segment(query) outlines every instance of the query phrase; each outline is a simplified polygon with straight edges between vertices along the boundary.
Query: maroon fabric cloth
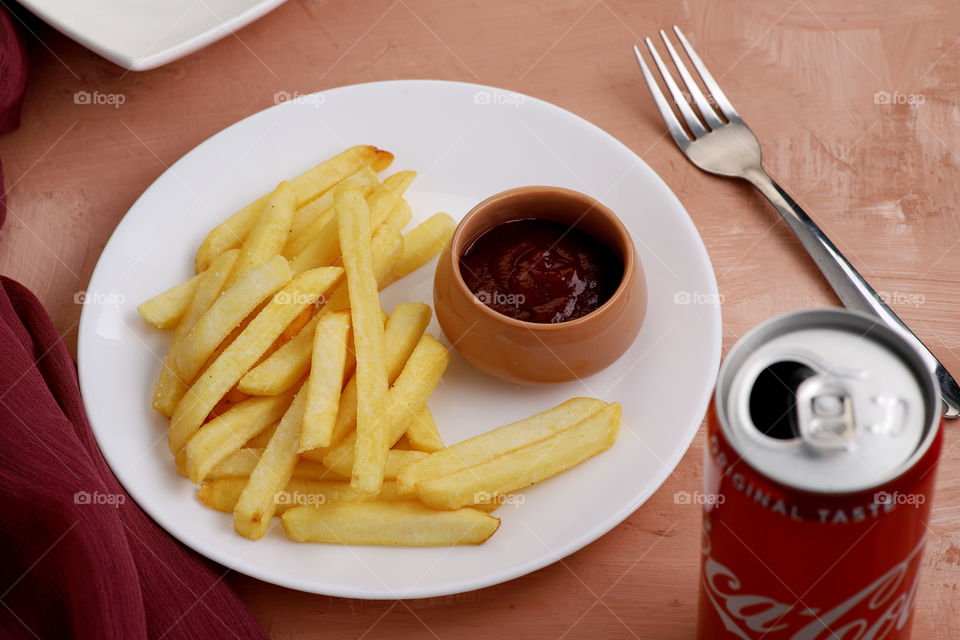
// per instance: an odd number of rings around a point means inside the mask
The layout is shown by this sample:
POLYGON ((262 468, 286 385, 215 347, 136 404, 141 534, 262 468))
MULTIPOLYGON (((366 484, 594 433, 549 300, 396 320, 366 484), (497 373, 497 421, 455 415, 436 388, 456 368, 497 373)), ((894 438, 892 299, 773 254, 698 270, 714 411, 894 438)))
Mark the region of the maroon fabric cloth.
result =
POLYGON ((85 416, 73 360, 38 300, 24 286, 0 276, 0 551, 0 638, 172 639, 267 638, 266 633, 222 579, 225 570, 200 558, 167 535, 126 494, 100 454, 85 416))
MULTIPOLYGON (((27 78, 27 60, 24 46, 14 26, 12 18, 4 7, 0 5, 0 134, 14 130, 19 126, 21 106, 27 78)), ((4 223, 6 211, 6 197, 3 180, 2 159, 0 159, 0 228, 4 223)))
POLYGON ((19 124, 20 113, 27 76, 27 61, 25 49, 13 23, 13 19, 4 8, 0 5, 0 134, 16 129, 19 124))
MULTIPOLYGON (((222 579, 225 570, 200 558, 166 534, 125 493, 103 459, 92 436, 80 396, 74 362, 38 300, 20 284, 0 276, 0 559, 0 638, 113 639, 167 638, 171 639, 267 638, 266 633, 222 579)), ((25 51, 9 13, 0 5, 0 134, 17 128, 27 72, 25 51)), ((7 211, 0 163, 0 228, 7 211)))
MULTIPOLYGON (((167 638, 172 639, 268 638, 265 632, 222 579, 225 570, 180 545, 144 514, 126 494, 106 464, 94 440, 82 404, 74 362, 38 300, 20 284, 0 276, 0 638, 111 639, 167 638)), ((26 77, 26 56, 8 12, 0 5, 0 134, 17 128, 26 77)), ((0 228, 4 219, 6 200, 0 163, 0 228)))

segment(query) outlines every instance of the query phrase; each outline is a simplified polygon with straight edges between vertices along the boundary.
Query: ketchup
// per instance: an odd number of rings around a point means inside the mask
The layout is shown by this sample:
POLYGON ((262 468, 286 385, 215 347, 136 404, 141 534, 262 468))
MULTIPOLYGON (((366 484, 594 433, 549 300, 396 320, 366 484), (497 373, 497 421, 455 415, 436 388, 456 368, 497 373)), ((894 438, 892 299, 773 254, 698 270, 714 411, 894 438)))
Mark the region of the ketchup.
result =
POLYGON ((467 286, 481 302, 498 312, 518 320, 539 323, 559 323, 582 317, 603 305, 617 289, 623 277, 623 265, 617 255, 608 247, 587 233, 560 223, 542 219, 531 218, 508 221, 498 224, 476 238, 461 256, 459 263, 460 272, 467 286))

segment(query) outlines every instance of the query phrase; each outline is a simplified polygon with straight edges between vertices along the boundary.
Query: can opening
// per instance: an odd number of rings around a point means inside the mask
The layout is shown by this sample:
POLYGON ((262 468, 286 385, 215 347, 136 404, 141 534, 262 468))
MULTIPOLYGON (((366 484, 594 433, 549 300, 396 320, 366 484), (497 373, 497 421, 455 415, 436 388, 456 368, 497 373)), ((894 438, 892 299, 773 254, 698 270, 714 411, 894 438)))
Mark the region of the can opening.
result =
POLYGON ((754 426, 766 436, 781 440, 791 440, 800 436, 796 410, 797 390, 803 381, 815 375, 815 371, 806 365, 793 361, 782 361, 771 364, 760 372, 753 385, 750 395, 749 406, 750 416, 754 426))

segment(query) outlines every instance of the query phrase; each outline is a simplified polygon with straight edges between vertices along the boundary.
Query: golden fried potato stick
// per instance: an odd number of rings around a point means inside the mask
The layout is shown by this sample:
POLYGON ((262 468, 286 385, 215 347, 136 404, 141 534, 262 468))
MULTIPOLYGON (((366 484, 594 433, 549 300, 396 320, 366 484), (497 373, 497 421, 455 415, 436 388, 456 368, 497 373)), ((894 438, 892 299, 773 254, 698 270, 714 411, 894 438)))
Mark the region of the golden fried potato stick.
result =
MULTIPOLYGON (((337 235, 336 214, 332 206, 305 230, 290 240, 284 251, 284 255, 289 257, 299 268, 305 269, 320 266, 336 265, 340 263, 340 249, 337 235)), ((367 193, 363 189, 360 193, 367 193)))
POLYGON ((176 453, 198 429, 210 411, 217 403, 259 359, 293 319, 339 280, 344 271, 336 266, 309 271, 297 277, 273 297, 269 303, 259 312, 241 333, 206 370, 189 389, 172 415, 169 436, 170 449, 176 453))
POLYGON ((189 440, 184 448, 185 454, 185 470, 188 477, 195 483, 201 482, 207 478, 212 469, 233 453, 239 451, 246 442, 269 426, 278 422, 286 411, 292 400, 292 395, 288 393, 279 396, 263 397, 252 397, 236 405, 202 426, 189 440))
MULTIPOLYGON (((273 429, 263 430, 259 435, 265 435, 269 434, 263 447, 244 447, 230 454, 215 466, 206 474, 205 481, 210 481, 230 478, 247 477, 252 473, 277 425, 273 424, 273 429)), ((326 468, 320 463, 303 459, 299 459, 294 467, 293 479, 309 480, 340 481, 349 482, 349 475, 344 476, 326 468)), ((187 477, 186 466, 186 446, 176 457, 178 472, 187 477)))
MULTIPOLYGON (((392 385, 397 379, 415 348, 421 339, 431 319, 432 311, 428 304, 420 303, 402 303, 397 305, 387 322, 384 331, 384 337, 387 354, 386 366, 388 381, 392 385)), ((356 427, 357 381, 353 375, 343 389, 341 394, 337 417, 331 439, 332 445, 336 445, 349 435, 356 427)), ((321 463, 331 447, 313 449, 303 453, 304 457, 321 463)))
MULTIPOLYGON (((263 452, 263 448, 257 448, 243 447, 226 456, 211 469, 204 478, 204 482, 228 478, 248 477, 258 461, 263 452)), ((186 446, 177 457, 186 460, 186 453, 189 446, 186 446)), ((186 476, 185 464, 183 471, 186 476)))
POLYGON ((251 313, 266 299, 276 293, 292 279, 293 273, 284 257, 277 255, 244 274, 233 286, 228 286, 197 322, 191 331, 184 338, 176 351, 176 371, 183 380, 192 381, 219 344, 251 313))
POLYGON ((138 305, 138 312, 151 325, 160 329, 174 329, 182 318, 195 294, 202 277, 202 272, 138 305))
MULTIPOLYGON (((382 426, 385 439, 385 446, 389 449, 402 437, 408 424, 424 405, 438 383, 450 360, 449 353, 445 347, 429 334, 424 334, 411 354, 397 380, 389 390, 385 421, 382 426)), ((385 467, 385 453, 384 463, 370 470, 376 462, 362 456, 359 446, 359 420, 358 430, 348 436, 331 450, 322 461, 327 468, 341 468, 341 459, 353 455, 353 478, 371 475, 382 477, 385 467)), ((363 392, 358 389, 361 398, 363 392)))
POLYGON ((440 509, 455 509, 478 502, 481 497, 500 496, 547 479, 580 463, 609 448, 616 440, 621 418, 620 403, 612 403, 568 429, 559 432, 545 439, 510 450, 492 459, 439 477, 422 480, 416 484, 417 495, 426 505, 440 509))
MULTIPOLYGON (((402 235, 391 228, 383 226, 373 236, 371 247, 371 251, 373 258, 373 267, 375 279, 381 276, 386 277, 390 270, 389 265, 394 265, 402 254, 402 235)), ((345 310, 350 308, 349 282, 342 282, 325 301, 325 312, 345 310)))
POLYGON ((332 502, 315 506, 297 506, 286 511, 281 518, 289 539, 299 542, 322 542, 326 543, 405 546, 447 546, 483 543, 496 531, 500 523, 499 519, 476 509, 462 509, 455 511, 436 511, 414 502, 332 502))
POLYGON ((424 406, 415 416, 408 426, 405 434, 407 439, 414 450, 423 452, 432 453, 445 448, 433 416, 428 407, 424 406))
POLYGON ((274 433, 277 426, 275 423, 247 441, 244 445, 245 448, 257 448, 261 449, 265 448, 274 433))
POLYGON ((383 224, 392 228, 401 233, 403 229, 412 220, 412 211, 408 203, 401 197, 385 219, 383 224))
POLYGON ((307 405, 302 423, 298 452, 329 445, 337 416, 347 357, 347 343, 350 326, 350 317, 348 312, 335 312, 323 316, 316 325, 310 372, 307 384, 307 405))
POLYGON ((380 305, 371 249, 370 213, 366 202, 356 188, 338 187, 334 195, 338 232, 349 295, 356 361, 357 397, 357 429, 356 464, 351 483, 355 490, 373 495, 379 492, 389 446, 386 442, 385 423, 386 398, 389 386, 385 361, 384 327, 380 319, 380 305))
MULTIPOLYGON (((291 239, 306 229, 318 218, 332 209, 333 203, 333 188, 326 191, 313 200, 299 207, 295 213, 291 226, 291 239)), ((346 183, 359 187, 366 193, 371 192, 373 188, 381 183, 375 172, 369 166, 365 166, 339 183, 346 183)))
POLYGON ((304 384, 300 389, 281 420, 273 436, 265 449, 240 496, 234 511, 234 528, 240 535, 254 540, 262 538, 276 509, 275 494, 286 486, 292 476, 294 467, 297 461, 297 451, 303 417, 307 402, 307 392, 304 384))
MULTIPOLYGON (((273 395, 286 389, 306 373, 309 368, 313 342, 313 334, 320 316, 326 313, 349 309, 349 295, 346 283, 342 283, 325 298, 325 304, 303 329, 290 340, 244 376, 240 383, 241 391, 253 395, 273 395)), ((385 278, 402 253, 402 237, 392 229, 382 227, 374 236, 371 250, 373 254, 375 274, 379 283, 381 278, 385 278)), ((353 354, 351 350, 346 370, 353 371, 353 354)))
MULTIPOLYGON (((376 172, 384 169, 392 163, 393 155, 370 145, 361 145, 353 147, 318 165, 289 182, 295 193, 297 207, 303 206, 352 174, 367 166, 376 172)), ((196 269, 198 273, 206 269, 217 255, 227 250, 238 247, 243 243, 247 235, 257 222, 271 194, 267 194, 237 212, 213 229, 205 239, 198 250, 196 258, 196 269)))
MULTIPOLYGON (((405 467, 428 456, 426 452, 406 450, 391 449, 388 452, 383 474, 384 480, 395 480, 399 472, 405 467)), ((330 470, 343 476, 349 477, 352 472, 354 461, 353 451, 345 451, 344 454, 338 457, 335 462, 336 467, 329 467, 330 470)))
POLYGON ((371 227, 374 231, 386 222, 396 207, 403 199, 404 194, 416 176, 416 171, 400 171, 386 178, 380 186, 374 189, 367 200, 371 218, 371 227))
POLYGON ((161 372, 155 387, 152 406, 168 419, 189 387, 190 380, 182 378, 177 371, 177 352, 181 343, 212 304, 217 300, 239 254, 239 250, 233 249, 218 256, 208 270, 199 275, 201 279, 194 296, 176 329, 168 352, 161 367, 161 372))
MULTIPOLYGON (((325 312, 322 307, 296 335, 256 366, 242 378, 239 384, 240 390, 251 395, 274 395, 289 388, 309 371, 314 333, 317 324, 325 312)), ((347 363, 344 370, 352 372, 355 364, 351 336, 348 345, 347 363)), ((337 310, 347 309, 346 305, 337 310)), ((329 311, 335 310, 331 304, 329 311)), ((335 294, 341 287, 336 287, 335 294)), ((386 314, 381 314, 384 321, 386 314)))
POLYGON ((295 208, 293 191, 288 182, 281 182, 265 206, 256 224, 250 231, 240 249, 240 255, 227 283, 228 288, 250 271, 266 261, 279 255, 289 235, 291 222, 295 208))
MULTIPOLYGON (((297 250, 284 254, 294 256, 292 261, 295 272, 311 268, 339 264, 341 255, 336 214, 332 215, 321 224, 319 219, 315 224, 318 228, 312 231, 312 235, 301 248, 299 240, 297 250)), ((405 171, 390 176, 366 198, 370 215, 370 229, 375 234, 383 225, 398 202, 402 200, 402 194, 415 176, 414 172, 405 171)))
MULTIPOLYGON (((299 462, 293 476, 283 489, 277 492, 273 498, 276 505, 275 515, 279 515, 294 506, 323 504, 333 502, 369 500, 369 496, 360 493, 351 488, 349 481, 333 480, 313 480, 301 478, 296 475, 299 462)), ((198 490, 198 498, 207 506, 218 511, 232 514, 250 477, 244 476, 218 479, 205 482, 198 490)), ((377 501, 386 501, 415 500, 415 497, 401 496, 397 490, 394 481, 385 481, 381 493, 376 496, 377 501)))
POLYGON ((404 236, 404 253, 387 278, 384 287, 404 277, 424 265, 439 254, 450 243, 456 224, 450 216, 444 213, 439 213, 432 216, 404 236))
MULTIPOLYGON (((313 215, 311 222, 298 231, 293 232, 283 250, 283 255, 292 259, 302 252, 318 238, 322 238, 311 251, 318 256, 313 260, 321 266, 336 265, 339 261, 339 247, 336 230, 335 213, 333 206, 333 194, 336 189, 331 189, 322 196, 302 209, 314 209, 325 205, 326 209, 313 215)), ((365 181, 348 181, 358 187, 366 199, 380 183, 371 170, 373 181, 369 183, 365 181)))
POLYGON ((607 406, 602 400, 582 397, 577 397, 566 401, 555 407, 519 421, 492 430, 448 447, 406 467, 398 476, 398 484, 402 492, 412 492, 419 482, 453 473, 492 460, 506 452, 546 439, 577 424, 607 406))
POLYGON ((248 476, 232 478, 224 478, 208 481, 201 485, 197 491, 197 497, 203 504, 215 510, 232 514, 241 493, 249 480, 248 476))

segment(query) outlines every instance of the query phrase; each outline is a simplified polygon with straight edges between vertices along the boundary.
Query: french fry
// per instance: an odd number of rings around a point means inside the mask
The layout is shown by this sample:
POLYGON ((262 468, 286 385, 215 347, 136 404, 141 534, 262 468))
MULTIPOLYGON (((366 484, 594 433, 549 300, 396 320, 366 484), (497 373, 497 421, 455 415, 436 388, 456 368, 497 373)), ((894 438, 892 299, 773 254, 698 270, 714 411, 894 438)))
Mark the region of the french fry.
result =
MULTIPOLYGON (((324 204, 329 203, 324 211, 320 213, 305 227, 297 233, 292 234, 284 248, 283 255, 292 259, 305 250, 308 246, 315 245, 311 250, 317 257, 313 261, 325 265, 335 265, 339 260, 340 255, 336 229, 335 214, 332 203, 333 189, 323 195, 331 198, 322 197, 324 204)), ((374 185, 357 185, 364 197, 368 197, 373 191, 374 185)), ((320 198, 313 202, 320 202, 320 198)))
MULTIPOLYGON (((405 467, 412 463, 429 456, 427 452, 392 449, 388 451, 383 474, 384 480, 395 480, 399 472, 405 467)), ((352 473, 354 461, 354 456, 352 451, 345 451, 344 455, 338 456, 335 462, 336 467, 329 467, 330 470, 341 475, 349 477, 352 473)))
POLYGON ((338 473, 326 468, 320 463, 299 458, 294 466, 293 475, 293 480, 328 481, 337 481, 349 483, 350 476, 338 473))
MULTIPOLYGON (((297 477, 295 468, 295 474, 283 489, 275 494, 273 499, 276 505, 276 516, 295 506, 321 504, 332 502, 357 501, 366 501, 369 497, 352 489, 349 481, 335 480, 309 480, 297 477)), ((249 479, 245 476, 217 479, 206 482, 198 488, 198 498, 207 506, 218 511, 232 514, 249 479)), ((416 498, 400 495, 396 488, 395 482, 385 480, 380 494, 375 498, 379 501, 408 501, 416 498)))
POLYGON ((612 446, 616 438, 620 423, 621 413, 620 403, 612 403, 573 426, 542 440, 509 450, 494 458, 445 475, 420 481, 416 485, 417 496, 428 506, 439 509, 455 509, 478 502, 478 496, 500 496, 549 478, 580 463, 612 446))
POLYGON ((241 392, 235 387, 228 391, 225 395, 223 399, 228 402, 234 405, 242 402, 250 397, 248 395, 241 392))
MULTIPOLYGON (((248 448, 244 447, 236 450, 222 459, 204 476, 203 481, 231 478, 247 478, 255 467, 263 452, 264 448, 248 448)), ((190 446, 189 441, 187 446, 180 452, 185 454, 190 446)))
MULTIPOLYGON (((371 251, 373 258, 373 268, 375 278, 389 274, 390 265, 394 264, 402 253, 402 236, 394 230, 388 227, 383 227, 374 234, 371 246, 371 251)), ((320 314, 346 310, 350 308, 350 296, 348 282, 342 282, 325 301, 324 307, 320 310, 320 314)))
POLYGON ((184 446, 216 404, 260 358, 289 323, 342 277, 343 269, 335 267, 312 270, 298 276, 273 297, 269 303, 259 312, 241 333, 194 383, 177 406, 172 416, 169 435, 170 448, 174 453, 184 446))
POLYGON ((303 420, 298 452, 321 446, 328 446, 336 420, 346 364, 347 342, 350 325, 349 313, 337 312, 324 315, 316 325, 311 366, 307 386, 307 404, 303 420))
MULTIPOLYGON (((333 204, 333 195, 334 189, 330 188, 311 201, 300 206, 295 213, 291 225, 291 239, 308 227, 320 216, 332 208, 333 204)), ((363 167, 343 180, 339 184, 347 183, 358 187, 368 193, 376 186, 381 183, 375 173, 368 165, 363 167)))
MULTIPOLYGON (((306 373, 309 368, 313 342, 313 333, 320 316, 326 313, 343 310, 349 308, 349 293, 345 284, 341 283, 327 298, 322 308, 299 333, 244 376, 239 383, 239 389, 251 395, 273 395, 286 389, 306 373)), ((402 253, 402 238, 391 229, 383 228, 375 234, 372 243, 374 270, 378 283, 387 277, 391 269, 402 253)), ((345 369, 352 370, 353 365, 349 364, 345 369)))
POLYGON ((198 321, 218 297, 228 277, 239 254, 239 250, 229 250, 216 258, 208 270, 202 273, 195 294, 174 333, 170 348, 163 362, 160 375, 156 384, 152 403, 154 408, 169 419, 188 388, 190 380, 182 378, 177 371, 177 352, 181 343, 194 327, 198 321))
MULTIPOLYGON (((438 382, 450 360, 449 353, 445 347, 429 334, 424 334, 411 354, 396 381, 389 391, 385 421, 382 426, 386 447, 391 447, 402 437, 407 426, 415 415, 423 407, 438 382)), ((386 460, 377 470, 372 471, 368 468, 374 463, 362 457, 358 445, 360 432, 358 423, 358 430, 348 436, 322 459, 327 468, 341 468, 343 458, 354 455, 353 478, 367 474, 383 475, 386 460)), ((363 391, 358 389, 361 399, 363 391)))
POLYGON ((264 208, 255 226, 250 230, 240 250, 240 255, 227 283, 228 288, 247 273, 261 264, 279 255, 289 235, 291 222, 295 210, 294 193, 288 182, 281 182, 271 196, 264 208))
POLYGON ((428 407, 424 406, 415 416, 407 428, 405 435, 411 446, 417 451, 432 453, 445 448, 433 416, 428 407))
MULTIPOLYGON (((252 473, 276 427, 276 422, 272 428, 260 432, 259 436, 267 436, 263 447, 244 447, 235 451, 224 458, 206 474, 204 481, 209 481, 230 478, 247 477, 252 473)), ((342 475, 326 468, 320 463, 299 458, 294 467, 293 479, 317 481, 344 481, 349 482, 349 475, 342 475)), ((186 446, 175 457, 179 473, 187 478, 186 463, 186 446)))
MULTIPOLYGON (((216 348, 212 354, 208 357, 197 376, 199 378, 236 339, 245 330, 249 323, 256 315, 265 306, 266 302, 264 302, 256 308, 252 314, 248 316, 236 327, 229 334, 216 348)), ((221 403, 230 404, 229 396, 237 395, 249 395, 241 392, 236 387, 232 387, 224 396, 221 400, 221 403)), ((224 411, 230 407, 223 407, 224 411)))
POLYGON ((402 200, 403 195, 409 187, 416 175, 415 171, 400 171, 386 178, 380 186, 374 189, 367 201, 371 218, 371 229, 375 230, 385 223, 391 213, 402 200))
POLYGON ((248 272, 223 292, 201 317, 176 349, 176 365, 179 376, 186 381, 193 380, 201 368, 220 343, 263 301, 274 294, 290 281, 293 275, 287 261, 280 256, 275 256, 248 272))
POLYGON ((410 443, 408 438, 405 433, 398 442, 393 446, 392 450, 403 450, 412 451, 416 450, 410 443))
POLYGON ((339 237, 349 294, 354 338, 358 395, 356 463, 351 483, 355 490, 371 494, 379 493, 388 447, 384 426, 388 382, 385 361, 384 327, 380 319, 380 305, 371 249, 370 212, 358 189, 337 187, 334 197, 339 237))
MULTIPOLYGON (((289 182, 296 196, 296 207, 303 206, 350 175, 368 165, 374 171, 385 169, 393 160, 393 154, 369 145, 360 145, 349 149, 311 169, 289 182)), ((205 239, 198 250, 196 258, 196 269, 198 273, 205 270, 219 254, 227 250, 238 247, 243 243, 247 235, 256 224, 271 194, 267 194, 237 212, 213 229, 205 239)))
POLYGON ((232 514, 240 495, 248 481, 248 477, 214 479, 204 483, 197 489, 197 497, 205 505, 215 510, 232 514))
POLYGON ((291 261, 298 269, 309 269, 318 266, 335 265, 340 263, 340 249, 337 235, 336 214, 332 208, 297 237, 290 242, 289 249, 285 251, 285 255, 291 256, 291 261))
MULTIPOLYGON (((428 305, 421 303, 402 303, 397 305, 387 322, 384 331, 387 358, 386 365, 388 383, 393 384, 403 369, 405 364, 419 342, 431 320, 432 310, 428 305)), ((335 445, 349 435, 356 427, 357 383, 354 375, 342 389, 337 417, 330 442, 335 445)), ((317 448, 303 453, 304 457, 321 463, 330 448, 317 448)))
MULTIPOLYGON (((382 226, 373 236, 371 247, 371 253, 373 257, 373 271, 379 287, 379 278, 386 278, 392 267, 402 255, 402 235, 390 227, 382 226)), ((338 287, 333 292, 326 300, 323 312, 339 311, 350 308, 349 288, 348 283, 344 282, 338 287)))
MULTIPOLYGON (((394 266, 402 256, 403 250, 403 237, 399 232, 387 225, 382 225, 373 232, 371 252, 374 258, 374 272, 386 279, 394 266)), ((339 264, 341 256, 339 242, 327 245, 319 241, 324 238, 319 238, 297 255, 290 264, 295 274, 305 270, 333 264, 339 264)), ((344 293, 339 301, 344 309, 350 304, 344 293)), ((336 227, 333 237, 336 238, 336 227)))
POLYGON ((284 342, 289 341, 303 329, 315 315, 315 311, 312 307, 308 307, 287 326, 281 334, 280 340, 284 342))
POLYGON ((281 396, 263 397, 253 397, 233 407, 204 425, 190 438, 185 447, 185 470, 187 475, 193 482, 198 483, 206 479, 211 470, 228 456, 241 449, 246 442, 269 426, 280 420, 291 402, 290 393, 281 396))
POLYGON ((274 424, 269 427, 247 441, 244 445, 245 448, 254 448, 263 449, 267 446, 278 424, 274 424))
MULTIPOLYGON (((292 256, 292 264, 295 272, 316 267, 339 264, 341 253, 337 219, 334 213, 315 222, 306 241, 297 239, 284 254, 292 256)), ((402 194, 415 176, 414 172, 405 171, 388 177, 383 183, 372 190, 367 200, 370 217, 370 230, 375 234, 389 216, 396 205, 402 198, 402 194)))
POLYGON ((591 398, 577 397, 566 401, 560 405, 527 418, 484 433, 441 450, 404 469, 398 476, 398 484, 402 492, 412 492, 419 482, 453 473, 494 459, 504 453, 545 439, 573 426, 607 406, 603 401, 591 398))
POLYGON ((412 211, 408 203, 402 198, 400 198, 388 215, 383 224, 392 228, 401 233, 403 229, 409 223, 412 218, 412 211))
POLYGON ((437 256, 444 247, 448 246, 456 224, 450 216, 444 213, 439 213, 432 216, 404 236, 404 251, 403 255, 394 267, 386 282, 385 287, 413 272, 437 256))
MULTIPOLYGON (((288 389, 309 371, 315 327, 324 313, 325 305, 294 337, 257 365, 241 379, 238 388, 251 395, 274 395, 288 389)), ((354 366, 352 351, 348 351, 346 370, 352 371, 354 366)), ((352 338, 347 342, 352 345, 352 338)), ((337 286, 335 293, 341 289, 337 286)), ((346 309, 347 305, 338 310, 346 309)), ((331 304, 330 311, 334 310, 331 304)))
POLYGON ((138 312, 148 323, 159 329, 174 329, 180 321, 189 306, 190 302, 193 298, 202 277, 202 273, 196 275, 185 281, 142 303, 138 307, 138 312))
MULTIPOLYGON (((490 501, 480 502, 470 506, 469 508, 485 512, 486 513, 491 513, 497 509, 501 506, 500 500, 488 500, 490 501)), ((409 495, 407 494, 399 494, 402 496, 409 495)))
POLYGON ((265 449, 241 494, 234 511, 234 529, 241 535, 253 540, 260 539, 266 532, 277 505, 275 499, 276 493, 285 487, 291 478, 297 459, 297 451, 303 417, 307 402, 306 387, 302 386, 281 420, 273 436, 265 449))
POLYGON ((315 506, 300 506, 287 510, 281 518, 289 539, 299 542, 319 542, 343 544, 424 546, 448 546, 466 544, 480 544, 489 538, 499 527, 499 519, 474 509, 462 509, 455 511, 435 511, 414 502, 332 502, 315 506))
POLYGON ((174 460, 175 464, 178 474, 184 477, 187 477, 185 462, 186 462, 186 453, 185 448, 174 454, 174 460))
POLYGON ((238 384, 238 388, 252 395, 273 395, 289 388, 309 371, 314 333, 322 314, 318 313, 290 340, 244 375, 238 384))

